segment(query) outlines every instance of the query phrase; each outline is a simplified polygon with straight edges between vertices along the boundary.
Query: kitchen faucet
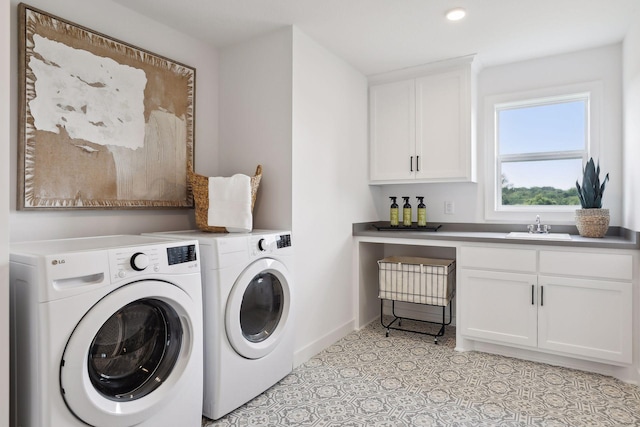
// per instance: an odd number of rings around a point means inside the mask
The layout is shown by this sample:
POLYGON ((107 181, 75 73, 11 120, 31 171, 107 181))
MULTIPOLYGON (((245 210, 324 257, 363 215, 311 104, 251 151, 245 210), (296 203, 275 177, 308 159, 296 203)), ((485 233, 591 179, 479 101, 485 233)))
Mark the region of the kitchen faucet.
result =
POLYGON ((549 232, 551 228, 549 225, 543 224, 541 222, 540 216, 536 214, 536 219, 535 224, 532 224, 527 226, 529 233, 544 234, 550 233, 549 232))

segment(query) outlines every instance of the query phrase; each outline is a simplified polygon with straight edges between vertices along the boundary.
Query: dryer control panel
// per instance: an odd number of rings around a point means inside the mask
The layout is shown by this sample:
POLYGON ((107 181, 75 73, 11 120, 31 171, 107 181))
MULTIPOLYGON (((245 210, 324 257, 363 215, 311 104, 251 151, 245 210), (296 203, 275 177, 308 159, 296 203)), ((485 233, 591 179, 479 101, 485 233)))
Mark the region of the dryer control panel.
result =
POLYGON ((256 256, 256 255, 269 254, 273 253, 277 251, 281 254, 288 252, 287 249, 292 247, 291 234, 287 233, 278 233, 276 234, 270 234, 251 236, 251 255, 256 256))

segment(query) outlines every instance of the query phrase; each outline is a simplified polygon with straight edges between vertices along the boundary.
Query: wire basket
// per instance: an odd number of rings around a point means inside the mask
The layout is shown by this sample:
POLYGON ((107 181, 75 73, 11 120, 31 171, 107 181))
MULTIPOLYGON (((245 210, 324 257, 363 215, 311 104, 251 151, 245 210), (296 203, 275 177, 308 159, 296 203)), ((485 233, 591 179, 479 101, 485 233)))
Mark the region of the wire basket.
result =
MULTIPOLYGON (((227 229, 223 226, 213 226, 208 224, 209 196, 209 177, 197 174, 193 171, 193 167, 189 164, 188 173, 188 178, 195 204, 195 218, 197 227, 201 230, 209 232, 222 233, 228 233, 227 229)), ((258 189, 262 176, 262 166, 258 165, 254 174, 251 178, 251 208, 253 212, 258 189)))
POLYGON ((455 260, 412 257, 405 257, 391 256, 378 261, 379 267, 379 298, 384 299, 430 305, 447 306, 455 293, 455 260))

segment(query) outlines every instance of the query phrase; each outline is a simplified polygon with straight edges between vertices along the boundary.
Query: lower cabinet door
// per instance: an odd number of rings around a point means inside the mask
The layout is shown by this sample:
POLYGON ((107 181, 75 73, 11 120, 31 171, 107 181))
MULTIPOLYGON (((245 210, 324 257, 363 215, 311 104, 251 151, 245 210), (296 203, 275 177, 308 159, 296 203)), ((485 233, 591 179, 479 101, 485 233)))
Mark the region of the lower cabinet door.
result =
POLYGON ((538 279, 540 300, 538 310, 539 321, 538 340, 539 348, 552 350, 584 357, 622 363, 632 363, 632 283, 548 276, 540 275, 538 279))
POLYGON ((512 344, 529 347, 537 347, 537 294, 536 290, 537 278, 536 274, 527 274, 487 271, 481 270, 460 269, 458 277, 458 296, 461 306, 458 311, 463 335, 467 337, 493 341, 500 343, 512 344))

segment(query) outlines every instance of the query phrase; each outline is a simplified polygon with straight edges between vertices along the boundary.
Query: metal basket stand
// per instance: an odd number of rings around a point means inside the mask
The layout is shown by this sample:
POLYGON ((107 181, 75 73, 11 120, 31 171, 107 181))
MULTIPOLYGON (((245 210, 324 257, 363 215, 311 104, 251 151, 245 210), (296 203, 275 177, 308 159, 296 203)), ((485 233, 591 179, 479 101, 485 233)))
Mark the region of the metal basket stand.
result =
POLYGON ((446 326, 452 323, 452 306, 451 301, 455 294, 455 279, 456 273, 455 260, 412 257, 403 257, 391 256, 378 261, 379 269, 380 320, 382 325, 386 330, 387 338, 391 329, 433 336, 435 345, 438 343, 438 338, 444 335, 446 326), (396 315, 395 301, 442 307, 442 322, 435 322, 396 315), (440 325, 438 332, 434 333, 405 328, 401 327, 404 320, 440 325), (393 319, 386 325, 384 321, 384 300, 390 300, 392 304, 392 313, 393 319), (446 309, 449 305, 449 320, 446 319, 446 309))

